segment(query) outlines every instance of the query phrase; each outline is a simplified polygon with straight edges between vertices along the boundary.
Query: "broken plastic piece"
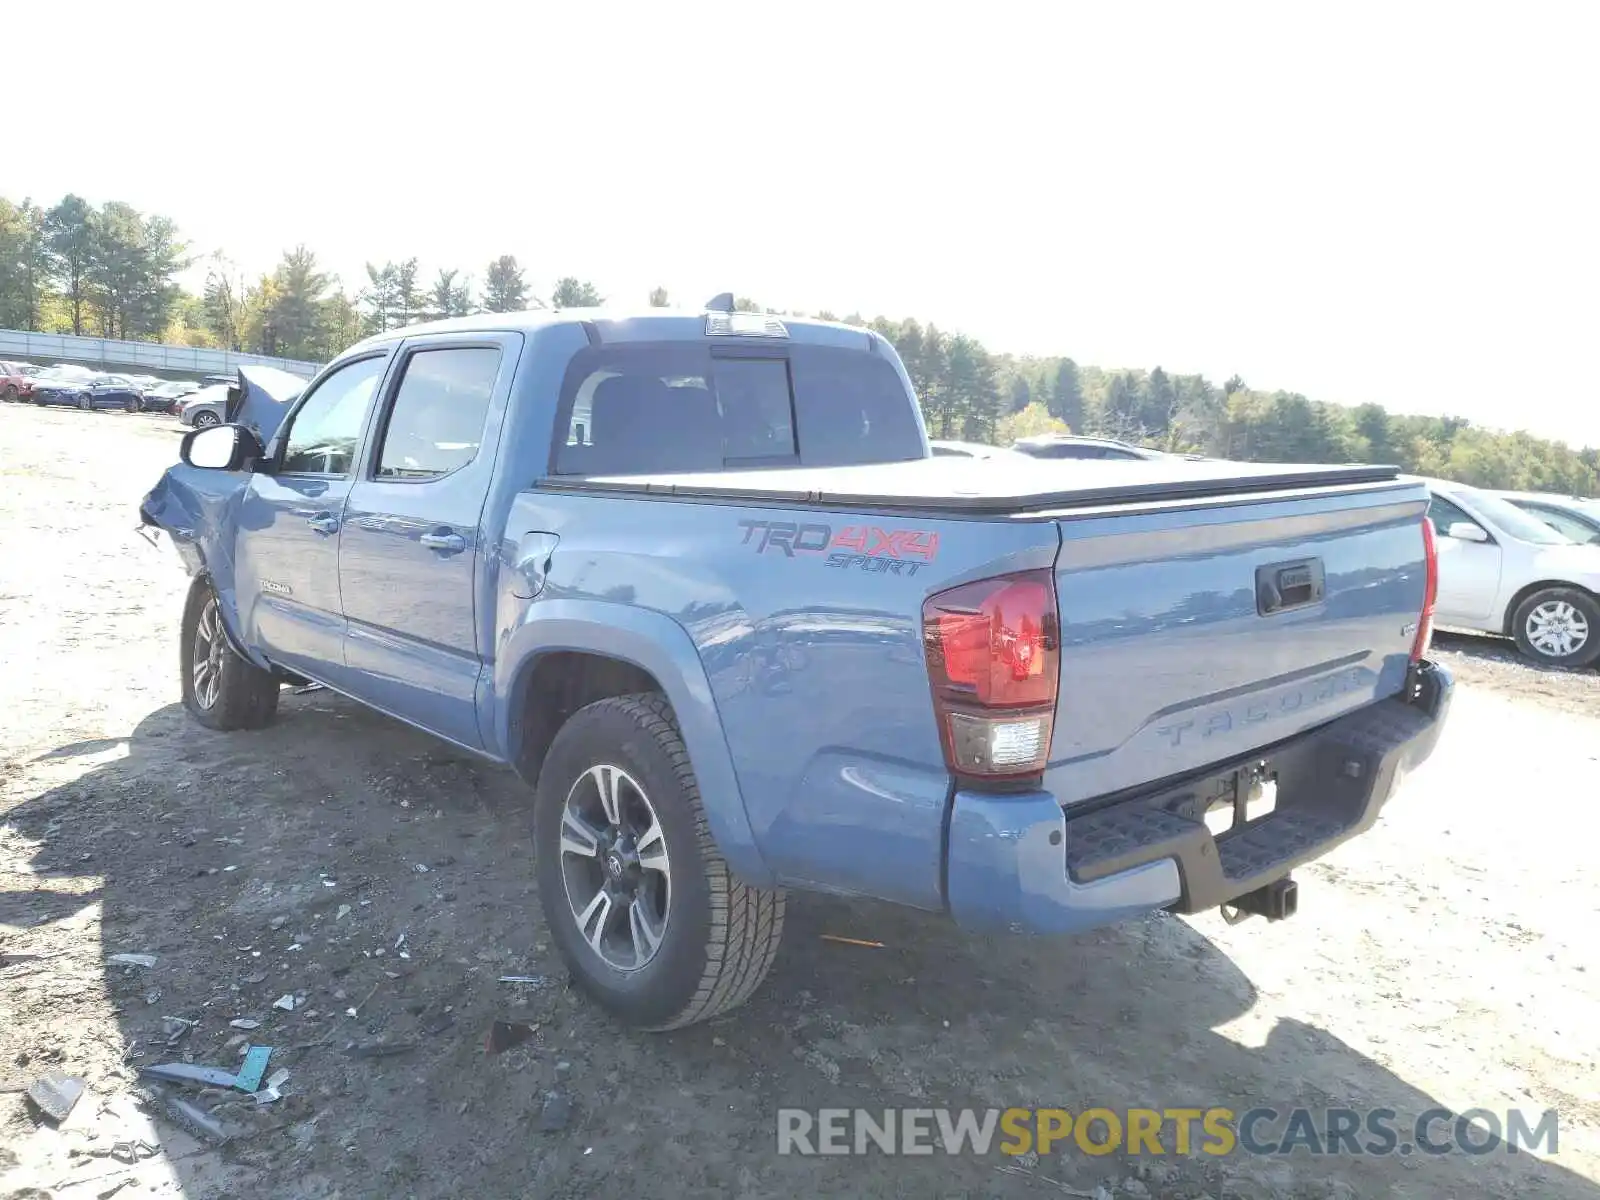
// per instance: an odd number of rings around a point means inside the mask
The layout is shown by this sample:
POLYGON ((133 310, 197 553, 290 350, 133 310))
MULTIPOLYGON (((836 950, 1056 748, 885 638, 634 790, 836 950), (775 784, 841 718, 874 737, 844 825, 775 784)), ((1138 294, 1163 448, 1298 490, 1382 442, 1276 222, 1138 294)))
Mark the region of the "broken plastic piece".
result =
POLYGON ((253 1093, 259 1088, 273 1049, 266 1046, 250 1046, 237 1073, 221 1068, 185 1063, 154 1064, 141 1069, 140 1076, 170 1082, 191 1083, 237 1089, 253 1093))
POLYGON ((250 1046, 233 1085, 241 1090, 252 1093, 259 1089, 272 1053, 272 1048, 267 1046, 250 1046))
POLYGON ((230 1027, 243 1030, 253 1030, 259 1028, 260 1022, 253 1019, 235 1019, 230 1022, 230 1027))
POLYGON ((275 1000, 272 1006, 275 1009, 286 1011, 293 1011, 296 1006, 296 1001, 294 996, 287 993, 275 1000))
POLYGON ((27 1094, 30 1100, 47 1116, 58 1124, 66 1119, 80 1098, 86 1086, 84 1080, 56 1071, 50 1071, 29 1087, 27 1094))
POLYGON ((158 960, 156 955, 140 953, 119 953, 108 956, 107 962, 114 964, 150 968, 155 966, 158 960))
POLYGON ((219 1141, 226 1141, 229 1136, 219 1120, 193 1103, 180 1097, 170 1097, 167 1102, 168 1112, 179 1124, 219 1141))
POLYGON ((258 1105, 272 1103, 282 1098, 281 1088, 289 1077, 290 1073, 287 1069, 280 1069, 267 1079, 264 1087, 252 1095, 258 1105))

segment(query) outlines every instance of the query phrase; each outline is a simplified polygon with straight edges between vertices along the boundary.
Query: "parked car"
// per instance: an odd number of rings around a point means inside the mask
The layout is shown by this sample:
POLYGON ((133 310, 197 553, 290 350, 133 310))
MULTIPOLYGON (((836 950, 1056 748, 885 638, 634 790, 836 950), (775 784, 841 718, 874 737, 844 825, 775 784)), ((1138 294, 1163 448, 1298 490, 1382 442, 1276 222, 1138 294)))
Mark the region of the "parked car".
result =
POLYGON ((1015 450, 985 444, 946 440, 934 440, 929 442, 931 454, 936 457, 959 457, 989 460, 1016 460, 1020 457, 1015 450))
POLYGON ((228 422, 239 422, 257 430, 275 428, 284 405, 295 399, 306 386, 307 380, 270 367, 248 365, 240 367, 228 384, 213 384, 183 398, 177 411, 180 424, 196 428, 206 428, 228 422))
POLYGON ((28 364, 10 361, 0 361, 0 400, 7 402, 25 402, 31 400, 34 383, 33 377, 27 369, 28 364))
POLYGON ((1600 544, 1600 499, 1574 497, 1551 494, 1508 492, 1496 492, 1499 496, 1541 520, 1571 540, 1581 544, 1600 544))
POLYGON ((1585 667, 1600 658, 1600 547, 1579 544, 1521 508, 1489 492, 1441 480, 1427 480, 1432 495, 1429 512, 1437 542, 1439 566, 1438 624, 1513 638, 1524 655, 1539 662, 1566 667, 1585 667))
POLYGON ((95 373, 84 379, 78 380, 55 377, 49 382, 39 381, 35 388, 34 401, 38 404, 70 404, 84 410, 107 408, 115 408, 130 412, 140 412, 142 404, 142 392, 134 382, 125 376, 105 373, 95 373))
POLYGON ((229 388, 227 384, 209 384, 180 398, 174 405, 174 410, 181 424, 196 428, 204 428, 224 423, 227 418, 227 397, 229 388))
POLYGON ((1011 449, 1034 458, 1057 459, 1165 460, 1173 457, 1162 452, 1109 439, 1056 434, 1046 434, 1020 439, 1014 442, 1011 449))
POLYGON ((163 381, 143 392, 143 411, 173 413, 180 400, 195 393, 201 385, 192 381, 163 381))
POLYGON ((881 335, 845 326, 721 310, 698 314, 525 313, 457 319, 381 333, 345 351, 282 414, 190 432, 139 514, 169 535, 193 578, 181 622, 182 700, 195 721, 218 730, 270 722, 284 682, 313 680, 520 772, 532 788, 533 870, 552 937, 578 985, 624 1020, 656 1030, 702 1021, 744 1002, 768 972, 783 929, 785 886, 872 897, 948 915, 974 929, 1068 933, 1169 909, 1287 917, 1296 907, 1291 871, 1370 827, 1404 773, 1432 753, 1452 691, 1449 673, 1426 662, 1435 574, 1424 486, 1379 466, 1087 463, 1079 478, 976 461, 953 488, 948 463, 933 460, 905 367, 881 335))

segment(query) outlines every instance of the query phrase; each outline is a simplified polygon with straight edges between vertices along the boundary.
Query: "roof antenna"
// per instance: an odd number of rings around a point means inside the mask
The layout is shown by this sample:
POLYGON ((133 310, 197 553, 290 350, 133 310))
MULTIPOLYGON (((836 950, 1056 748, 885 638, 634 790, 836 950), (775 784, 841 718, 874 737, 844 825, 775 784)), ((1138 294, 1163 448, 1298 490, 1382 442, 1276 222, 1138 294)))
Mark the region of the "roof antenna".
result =
POLYGON ((734 311, 734 297, 732 292, 725 292, 715 295, 705 306, 707 311, 715 311, 730 312, 734 311))

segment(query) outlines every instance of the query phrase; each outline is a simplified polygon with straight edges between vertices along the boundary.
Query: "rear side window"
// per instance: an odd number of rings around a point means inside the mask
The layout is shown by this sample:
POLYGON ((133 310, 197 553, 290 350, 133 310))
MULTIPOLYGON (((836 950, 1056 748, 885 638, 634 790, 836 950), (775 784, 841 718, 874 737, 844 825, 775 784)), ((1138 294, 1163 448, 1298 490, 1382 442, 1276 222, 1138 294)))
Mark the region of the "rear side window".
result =
POLYGON ((449 474, 472 461, 480 447, 488 409, 500 363, 501 350, 491 347, 451 347, 415 351, 407 358, 383 436, 376 472, 378 479, 429 479, 449 474))
POLYGON ((923 458, 924 450, 913 399, 888 361, 869 352, 801 345, 748 350, 685 344, 594 346, 576 355, 564 382, 552 467, 555 474, 604 475, 706 471, 779 465, 847 465, 923 458))

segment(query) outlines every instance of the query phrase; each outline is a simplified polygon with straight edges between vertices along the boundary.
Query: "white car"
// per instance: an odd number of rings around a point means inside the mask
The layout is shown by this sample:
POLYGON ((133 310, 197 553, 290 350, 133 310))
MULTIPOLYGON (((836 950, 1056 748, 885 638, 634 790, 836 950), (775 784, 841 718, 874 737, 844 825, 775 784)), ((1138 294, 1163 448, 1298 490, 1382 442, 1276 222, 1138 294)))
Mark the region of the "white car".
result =
POLYGON ((1438 563, 1438 591, 1435 617, 1437 625, 1512 637, 1525 656, 1545 664, 1583 668, 1600 657, 1600 546, 1577 544, 1539 519, 1494 494, 1464 485, 1427 479, 1432 496, 1428 513, 1434 529, 1438 563))
POLYGON ((1536 517, 1573 541, 1583 544, 1600 544, 1600 499, 1590 499, 1554 494, 1511 492, 1498 492, 1497 495, 1536 517))

